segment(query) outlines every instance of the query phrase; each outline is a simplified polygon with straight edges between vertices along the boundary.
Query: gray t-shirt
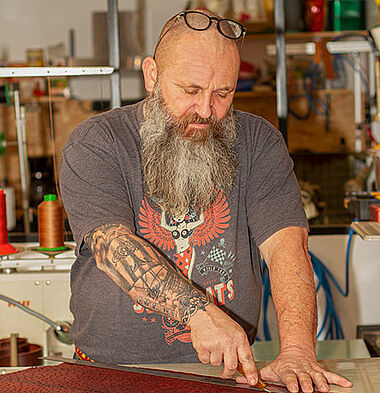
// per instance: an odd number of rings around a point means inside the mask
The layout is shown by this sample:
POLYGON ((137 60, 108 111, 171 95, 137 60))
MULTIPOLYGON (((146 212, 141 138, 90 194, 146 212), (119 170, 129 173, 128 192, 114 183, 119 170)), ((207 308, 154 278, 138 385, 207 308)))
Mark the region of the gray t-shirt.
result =
POLYGON ((180 223, 168 217, 162 219, 160 209, 143 193, 143 175, 141 163, 141 145, 139 126, 143 118, 142 102, 96 116, 80 124, 70 136, 63 150, 60 178, 62 198, 77 246, 76 259, 71 272, 71 295, 70 307, 75 319, 70 334, 78 347, 88 356, 96 361, 118 363, 192 362, 199 360, 191 344, 189 328, 179 322, 150 311, 136 304, 103 272, 98 269, 92 255, 83 241, 85 235, 98 226, 111 223, 122 223, 166 255, 179 270, 199 287, 204 288, 209 297, 244 328, 252 344, 256 336, 261 300, 261 262, 258 247, 275 232, 289 226, 307 227, 293 166, 281 134, 265 120, 251 114, 235 111, 238 124, 238 143, 237 147, 238 169, 230 195, 219 194, 211 209, 198 217, 191 209, 180 223))

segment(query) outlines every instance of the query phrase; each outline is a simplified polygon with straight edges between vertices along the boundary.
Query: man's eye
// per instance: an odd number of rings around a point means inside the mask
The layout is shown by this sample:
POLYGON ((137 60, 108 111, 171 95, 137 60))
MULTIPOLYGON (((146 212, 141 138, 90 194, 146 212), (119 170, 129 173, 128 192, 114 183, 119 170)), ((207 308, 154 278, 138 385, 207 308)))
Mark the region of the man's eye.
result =
POLYGON ((197 89, 184 89, 184 91, 185 93, 190 95, 194 95, 198 94, 199 90, 197 89))
POLYGON ((224 99, 228 97, 229 93, 227 92, 216 92, 216 95, 220 98, 224 99))

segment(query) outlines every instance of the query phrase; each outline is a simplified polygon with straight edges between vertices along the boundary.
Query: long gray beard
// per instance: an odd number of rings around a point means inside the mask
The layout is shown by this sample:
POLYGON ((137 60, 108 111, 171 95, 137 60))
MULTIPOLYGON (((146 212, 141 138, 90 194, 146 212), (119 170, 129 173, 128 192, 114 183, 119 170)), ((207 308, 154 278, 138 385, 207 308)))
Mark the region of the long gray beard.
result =
POLYGON ((219 121, 210 118, 210 133, 203 139, 183 138, 183 119, 176 120, 170 115, 162 98, 159 83, 151 97, 147 98, 145 105, 145 117, 140 129, 142 141, 142 160, 146 195, 155 199, 161 208, 174 218, 188 212, 191 205, 197 213, 207 210, 215 199, 219 191, 223 190, 226 194, 230 192, 237 166, 234 148, 237 140, 237 130, 235 118, 231 107, 226 117, 219 121))

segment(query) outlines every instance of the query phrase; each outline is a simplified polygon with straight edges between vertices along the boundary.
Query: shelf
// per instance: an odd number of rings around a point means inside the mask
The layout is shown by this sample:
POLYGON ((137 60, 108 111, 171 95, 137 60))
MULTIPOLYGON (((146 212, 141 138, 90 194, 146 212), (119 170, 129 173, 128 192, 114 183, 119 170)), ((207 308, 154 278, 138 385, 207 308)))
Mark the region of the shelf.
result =
MULTIPOLYGON (((271 90, 269 91, 264 90, 262 91, 240 91, 235 93, 235 98, 245 98, 250 99, 248 98, 267 97, 271 97, 276 96, 276 91, 271 90)), ((317 94, 325 94, 336 95, 344 93, 352 93, 352 91, 348 89, 319 89, 314 91, 317 94)), ((288 91, 288 96, 292 96, 296 94, 305 94, 305 92, 303 91, 299 91, 295 92, 292 92, 290 95, 288 91)))
POLYGON ((264 91, 266 90, 262 91, 239 91, 235 93, 235 98, 253 98, 266 96, 267 97, 271 97, 276 96, 276 92, 272 90, 264 91))
POLYGON ((112 74, 114 70, 113 67, 0 67, 0 78, 19 77, 58 77, 75 76, 98 75, 108 75, 112 74))
MULTIPOLYGON (((299 40, 303 41, 307 40, 314 41, 319 41, 319 40, 335 38, 344 35, 360 35, 368 38, 369 34, 367 30, 354 30, 352 31, 332 31, 310 32, 290 32, 285 34, 286 40, 293 41, 299 40)), ((275 33, 250 33, 249 30, 245 39, 248 41, 275 41, 275 33)))
POLYGON ((379 241, 380 239, 380 222, 360 221, 362 222, 352 222, 351 226, 357 234, 358 233, 363 240, 367 240, 371 241, 375 240, 379 241))

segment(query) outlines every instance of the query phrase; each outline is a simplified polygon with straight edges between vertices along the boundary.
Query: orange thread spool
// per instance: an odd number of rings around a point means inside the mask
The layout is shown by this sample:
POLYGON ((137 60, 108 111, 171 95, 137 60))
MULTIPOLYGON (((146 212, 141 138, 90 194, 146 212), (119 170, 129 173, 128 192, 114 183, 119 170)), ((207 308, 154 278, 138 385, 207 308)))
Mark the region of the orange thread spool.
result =
POLYGON ((0 256, 5 255, 13 254, 18 252, 18 250, 9 244, 8 239, 7 221, 6 210, 6 197, 3 189, 0 189, 0 256))
POLYGON ((38 207, 38 225, 40 247, 37 248, 42 251, 59 251, 67 249, 64 244, 64 224, 62 207, 55 194, 49 194, 44 196, 44 200, 38 207))

